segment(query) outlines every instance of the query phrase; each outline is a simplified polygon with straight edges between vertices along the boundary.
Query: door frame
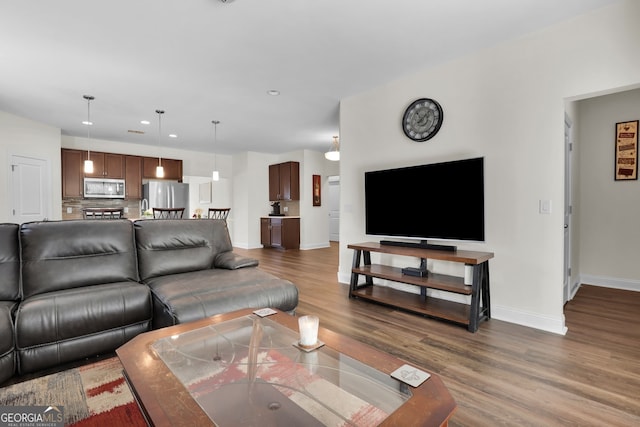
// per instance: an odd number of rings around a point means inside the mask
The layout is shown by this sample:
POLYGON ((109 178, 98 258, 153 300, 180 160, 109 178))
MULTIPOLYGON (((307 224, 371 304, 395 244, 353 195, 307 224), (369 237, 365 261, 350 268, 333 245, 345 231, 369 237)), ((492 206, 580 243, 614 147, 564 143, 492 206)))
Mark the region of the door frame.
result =
POLYGON ((572 273, 571 269, 572 261, 572 206, 573 202, 572 197, 572 187, 573 183, 572 174, 573 152, 572 121, 565 112, 564 129, 565 174, 564 185, 564 211, 563 224, 564 228, 563 233, 564 244, 563 257, 563 305, 572 299, 574 294, 571 283, 572 273))

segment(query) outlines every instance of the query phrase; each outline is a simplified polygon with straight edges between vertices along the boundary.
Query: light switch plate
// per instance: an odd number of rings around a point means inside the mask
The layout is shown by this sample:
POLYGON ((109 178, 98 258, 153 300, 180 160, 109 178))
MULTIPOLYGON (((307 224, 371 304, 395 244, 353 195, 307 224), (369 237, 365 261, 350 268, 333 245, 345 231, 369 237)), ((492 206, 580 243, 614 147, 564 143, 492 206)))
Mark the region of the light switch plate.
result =
POLYGON ((551 204, 551 200, 545 199, 539 201, 539 212, 542 214, 550 214, 552 209, 551 204))
POLYGON ((72 212, 72 208, 71 207, 67 207, 66 209, 66 213, 69 214, 73 213, 72 212))

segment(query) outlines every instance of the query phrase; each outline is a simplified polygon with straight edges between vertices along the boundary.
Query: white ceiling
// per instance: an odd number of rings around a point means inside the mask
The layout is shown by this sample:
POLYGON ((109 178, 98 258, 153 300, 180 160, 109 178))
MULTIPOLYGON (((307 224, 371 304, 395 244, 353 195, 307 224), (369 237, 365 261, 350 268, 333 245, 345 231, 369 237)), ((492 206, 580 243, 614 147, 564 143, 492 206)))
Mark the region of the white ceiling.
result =
MULTIPOLYGON (((0 110, 61 128, 64 135, 87 136, 85 93, 96 97, 91 106, 91 138, 158 146, 158 120, 154 110, 163 108, 161 145, 200 151, 213 151, 213 120, 219 120, 216 152, 229 154, 240 151, 279 153, 302 149, 327 151, 339 129, 339 100, 425 68, 575 16, 618 0, 237 0, 224 2, 217 0, 0 0, 0 110), (280 97, 266 94, 272 88, 281 91, 280 97), (167 133, 175 133, 178 137, 170 140, 167 133), (136 135, 128 130, 146 132, 136 135), (151 125, 139 124, 146 119, 151 125)), ((417 91, 415 97, 430 95, 417 91)))

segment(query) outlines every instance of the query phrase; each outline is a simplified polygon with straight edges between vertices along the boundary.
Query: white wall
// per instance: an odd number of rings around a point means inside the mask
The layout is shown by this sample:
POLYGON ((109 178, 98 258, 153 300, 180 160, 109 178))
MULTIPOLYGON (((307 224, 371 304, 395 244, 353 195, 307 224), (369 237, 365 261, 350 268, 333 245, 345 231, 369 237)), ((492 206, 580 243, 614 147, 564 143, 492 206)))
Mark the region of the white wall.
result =
POLYGON ((11 170, 9 162, 12 155, 42 159, 48 162, 51 173, 49 190, 51 195, 48 208, 49 213, 48 218, 54 220, 61 220, 61 184, 60 129, 49 126, 0 111, 0 207, 0 222, 14 222, 13 217, 10 213, 11 205, 9 201, 9 175, 11 170))
POLYGON ((640 238, 640 180, 614 181, 615 137, 615 123, 640 119, 640 89, 635 90, 578 101, 578 128, 581 172, 579 180, 580 198, 578 209, 580 216, 578 227, 580 235, 580 273, 584 283, 640 290, 640 265, 638 261, 640 238))
MULTIPOLYGON (((564 101, 571 97, 634 84, 640 80, 640 55, 635 54, 640 46, 640 28, 636 21, 640 14, 640 3, 624 1, 617 4, 528 36, 438 67, 431 68, 365 93, 342 100, 340 117, 341 155, 341 193, 340 276, 342 281, 348 282, 352 253, 345 245, 371 239, 364 235, 364 209, 363 176, 366 170, 412 165, 476 156, 485 156, 485 184, 486 244, 460 245, 467 249, 495 252, 495 258, 490 262, 492 310, 493 317, 558 333, 565 333, 562 296, 563 262, 564 101), (420 97, 430 97, 439 101, 444 109, 444 123, 438 135, 427 143, 414 143, 405 138, 399 123, 408 103, 420 97), (552 200, 552 213, 544 216, 537 211, 541 199, 552 200)), ((416 194, 428 196, 428 187, 416 187, 416 194)))
POLYGON ((324 153, 305 150, 300 172, 300 198, 301 232, 301 249, 311 249, 325 247, 329 246, 328 200, 327 175, 328 163, 334 163, 324 159, 324 153), (313 184, 312 175, 320 175, 322 184, 321 189, 321 206, 313 206, 313 184))

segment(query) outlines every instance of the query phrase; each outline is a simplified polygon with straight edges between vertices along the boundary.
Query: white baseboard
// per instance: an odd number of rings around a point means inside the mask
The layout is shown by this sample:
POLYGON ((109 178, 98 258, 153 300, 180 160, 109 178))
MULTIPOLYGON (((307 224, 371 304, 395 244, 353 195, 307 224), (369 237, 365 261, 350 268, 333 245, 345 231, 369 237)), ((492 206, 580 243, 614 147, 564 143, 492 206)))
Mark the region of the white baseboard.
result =
POLYGON ((640 281, 636 280, 615 278, 609 277, 589 275, 580 275, 580 282, 581 284, 598 286, 603 287, 619 289, 636 291, 640 292, 640 281))
POLYGON ((565 335, 567 331, 565 324, 564 314, 558 317, 544 316, 539 314, 522 311, 507 307, 492 304, 491 309, 491 318, 517 324, 524 326, 551 332, 556 334, 565 335))
POLYGON ((315 249, 326 248, 330 247, 330 244, 327 240, 327 242, 308 244, 304 244, 300 246, 301 251, 302 250, 310 250, 315 249))

